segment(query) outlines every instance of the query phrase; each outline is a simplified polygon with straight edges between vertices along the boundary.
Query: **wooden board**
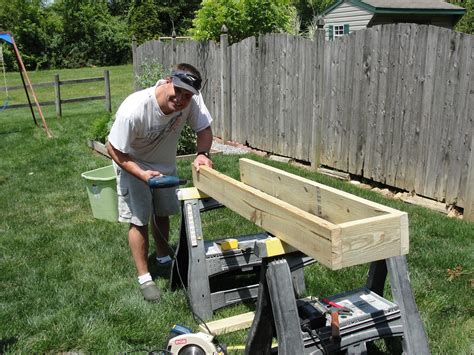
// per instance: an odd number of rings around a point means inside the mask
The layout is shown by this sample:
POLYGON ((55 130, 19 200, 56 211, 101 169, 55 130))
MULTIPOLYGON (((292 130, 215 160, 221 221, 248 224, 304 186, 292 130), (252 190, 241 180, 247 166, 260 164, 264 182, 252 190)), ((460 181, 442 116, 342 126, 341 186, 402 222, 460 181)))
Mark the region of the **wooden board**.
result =
POLYGON ((309 255, 328 267, 335 269, 340 268, 340 248, 332 248, 332 241, 338 239, 339 227, 323 219, 311 214, 269 195, 207 167, 201 167, 198 174, 193 168, 193 178, 194 186, 223 204, 227 207, 284 241, 309 255))
POLYGON ((206 323, 206 326, 202 324, 199 325, 199 330, 202 332, 214 335, 218 335, 236 331, 239 330, 249 328, 251 325, 255 315, 255 312, 248 312, 242 314, 206 323))
POLYGON ((263 164, 246 159, 241 159, 241 169, 242 183, 207 167, 202 167, 199 173, 193 172, 193 179, 195 187, 285 242, 334 270, 349 266, 360 264, 408 253, 408 218, 406 213, 366 200, 263 164))
POLYGON ((301 209, 336 224, 367 218, 385 215, 389 213, 399 213, 399 211, 388 207, 330 187, 266 165, 249 159, 240 159, 240 178, 242 182, 301 209))
POLYGON ((310 213, 317 215, 341 227, 340 241, 342 260, 342 265, 346 266, 359 264, 368 259, 378 260, 397 255, 407 254, 409 249, 408 230, 408 218, 406 213, 391 208, 353 195, 272 167, 245 158, 239 160, 240 164, 241 181, 268 194, 310 213))

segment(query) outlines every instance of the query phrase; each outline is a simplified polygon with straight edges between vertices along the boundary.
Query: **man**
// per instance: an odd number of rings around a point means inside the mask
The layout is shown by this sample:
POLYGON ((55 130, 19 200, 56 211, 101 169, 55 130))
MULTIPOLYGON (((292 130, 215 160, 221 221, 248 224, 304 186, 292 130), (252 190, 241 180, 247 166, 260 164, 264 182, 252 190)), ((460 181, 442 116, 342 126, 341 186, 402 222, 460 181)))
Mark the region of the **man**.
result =
POLYGON ((129 223, 128 241, 137 271, 141 292, 146 301, 157 302, 160 298, 160 291, 152 279, 148 269, 148 225, 151 217, 152 233, 156 247, 156 262, 160 265, 171 264, 168 247, 169 229, 169 216, 180 211, 174 188, 158 189, 151 190, 146 183, 151 177, 165 175, 176 175, 176 152, 179 135, 187 121, 197 133, 197 155, 192 165, 198 170, 200 165, 213 166, 208 154, 211 147, 213 135, 210 126, 212 119, 204 103, 200 92, 202 79, 198 70, 189 64, 181 63, 176 66, 169 77, 159 81, 154 87, 136 92, 127 97, 118 109, 108 140, 108 151, 113 160, 117 176, 117 187, 119 210, 119 221, 129 223))

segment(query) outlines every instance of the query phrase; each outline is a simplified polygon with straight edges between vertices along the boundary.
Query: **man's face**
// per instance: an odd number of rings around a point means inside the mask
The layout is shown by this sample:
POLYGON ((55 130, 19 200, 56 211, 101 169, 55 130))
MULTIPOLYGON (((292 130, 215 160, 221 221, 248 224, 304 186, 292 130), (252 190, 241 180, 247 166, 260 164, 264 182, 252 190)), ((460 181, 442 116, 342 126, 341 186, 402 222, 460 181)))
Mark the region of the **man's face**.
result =
POLYGON ((185 109, 190 103, 194 94, 191 92, 186 90, 179 87, 174 86, 171 80, 167 83, 166 98, 166 104, 165 102, 166 108, 162 111, 167 114, 185 109))

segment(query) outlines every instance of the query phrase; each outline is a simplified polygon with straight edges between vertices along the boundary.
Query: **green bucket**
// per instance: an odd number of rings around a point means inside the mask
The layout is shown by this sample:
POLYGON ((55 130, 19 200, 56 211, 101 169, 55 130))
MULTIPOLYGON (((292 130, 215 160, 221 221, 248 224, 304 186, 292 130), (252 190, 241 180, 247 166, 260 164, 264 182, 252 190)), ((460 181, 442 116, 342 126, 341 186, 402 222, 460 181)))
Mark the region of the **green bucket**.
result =
POLYGON ((116 177, 114 169, 112 165, 104 167, 82 173, 81 176, 86 180, 86 186, 92 211, 94 218, 101 219, 114 222, 118 222, 118 210, 116 184, 116 177))

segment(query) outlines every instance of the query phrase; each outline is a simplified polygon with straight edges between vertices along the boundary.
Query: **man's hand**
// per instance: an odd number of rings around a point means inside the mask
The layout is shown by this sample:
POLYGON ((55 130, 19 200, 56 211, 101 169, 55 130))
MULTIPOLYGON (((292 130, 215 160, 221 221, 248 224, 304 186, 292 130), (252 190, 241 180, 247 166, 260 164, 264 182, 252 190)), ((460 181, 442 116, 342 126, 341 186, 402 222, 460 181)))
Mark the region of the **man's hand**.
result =
POLYGON ((203 154, 198 154, 193 162, 193 165, 197 172, 198 170, 199 172, 199 167, 203 165, 212 168, 213 166, 213 162, 208 157, 203 154))
POLYGON ((123 169, 137 178, 148 184, 148 179, 154 176, 159 176, 163 175, 158 171, 148 170, 142 170, 140 166, 131 158, 129 154, 124 153, 118 150, 109 142, 107 145, 107 150, 112 159, 123 169))
POLYGON ((144 171, 143 170, 142 176, 142 180, 147 183, 148 183, 148 180, 152 177, 158 176, 162 176, 163 174, 158 171, 148 170, 144 171))
MULTIPOLYGON (((210 126, 198 132, 197 133, 197 152, 209 152, 211 148, 212 142, 213 137, 211 128, 210 126)), ((198 154, 193 163, 194 168, 199 172, 199 167, 203 165, 212 168, 214 163, 208 158, 209 154, 198 154)))

